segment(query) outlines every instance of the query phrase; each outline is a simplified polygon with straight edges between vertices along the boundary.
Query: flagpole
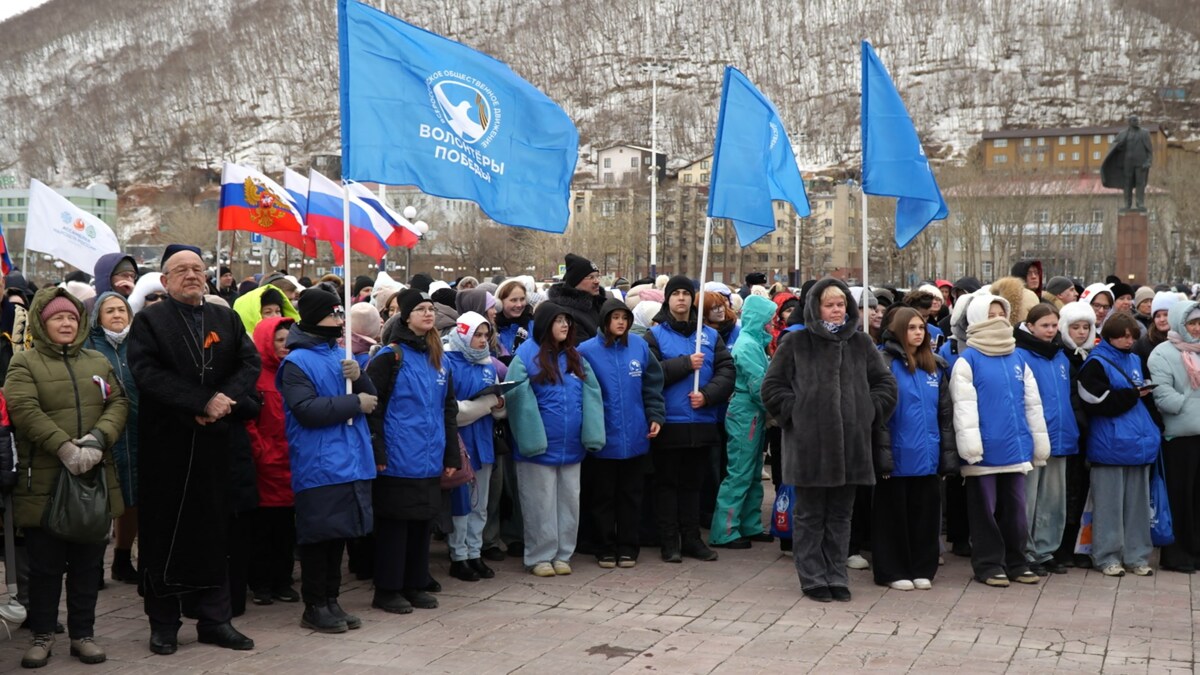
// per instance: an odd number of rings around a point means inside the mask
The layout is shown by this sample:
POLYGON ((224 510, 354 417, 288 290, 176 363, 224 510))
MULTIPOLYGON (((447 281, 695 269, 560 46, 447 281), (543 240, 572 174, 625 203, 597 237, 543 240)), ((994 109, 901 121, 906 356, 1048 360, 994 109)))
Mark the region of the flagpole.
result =
POLYGON ((859 308, 863 331, 869 331, 869 326, 867 317, 869 313, 869 302, 867 302, 867 293, 869 293, 868 276, 868 253, 867 248, 868 244, 867 195, 866 190, 861 190, 861 217, 860 221, 862 248, 862 278, 861 282, 863 290, 861 297, 864 303, 867 307, 865 311, 862 307, 859 308))
MULTIPOLYGON (((707 270, 709 247, 712 225, 712 217, 706 217, 705 226, 705 232, 702 251, 702 262, 697 300, 697 325, 695 347, 695 353, 701 353, 701 342, 704 313, 704 287, 707 270)), ((696 369, 694 373, 693 391, 698 393, 700 384, 700 370, 696 369)))
POLYGON ((791 281, 795 287, 800 287, 800 259, 801 219, 799 215, 794 212, 795 241, 794 242, 794 277, 791 281))
MULTIPOLYGON (((352 252, 350 248, 350 206, 349 183, 343 178, 343 254, 344 262, 343 266, 344 278, 343 288, 344 298, 343 310, 345 315, 344 327, 345 331, 344 343, 345 349, 345 358, 349 360, 353 359, 349 315, 349 309, 351 305, 351 272, 352 252)), ((346 378, 346 391, 348 395, 353 393, 353 385, 351 380, 346 378)), ((347 423, 353 424, 353 417, 347 423)))
POLYGON ((650 277, 654 279, 657 275, 657 185, 658 181, 657 146, 657 62, 652 67, 652 102, 651 125, 651 152, 652 158, 650 208, 650 277))

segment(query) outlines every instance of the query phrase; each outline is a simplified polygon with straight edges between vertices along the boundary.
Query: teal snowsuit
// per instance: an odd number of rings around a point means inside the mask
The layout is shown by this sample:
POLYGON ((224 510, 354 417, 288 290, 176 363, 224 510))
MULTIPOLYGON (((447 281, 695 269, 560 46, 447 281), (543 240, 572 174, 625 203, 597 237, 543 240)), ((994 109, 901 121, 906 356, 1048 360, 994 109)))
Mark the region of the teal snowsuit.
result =
POLYGON ((761 510, 763 495, 761 473, 763 468, 766 412, 760 394, 760 388, 768 366, 767 348, 772 338, 767 327, 774 316, 777 306, 767 298, 751 295, 742 307, 741 334, 732 351, 736 372, 735 390, 729 404, 725 422, 727 433, 728 472, 719 489, 710 532, 710 543, 716 545, 725 544, 741 538, 764 533, 761 510))

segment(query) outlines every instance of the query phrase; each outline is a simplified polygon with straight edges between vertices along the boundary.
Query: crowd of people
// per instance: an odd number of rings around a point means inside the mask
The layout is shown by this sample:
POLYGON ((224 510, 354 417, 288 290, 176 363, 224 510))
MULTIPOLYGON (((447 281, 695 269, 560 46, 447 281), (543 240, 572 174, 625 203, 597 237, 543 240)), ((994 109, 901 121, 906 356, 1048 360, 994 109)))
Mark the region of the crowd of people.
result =
POLYGON ((106 660, 93 629, 112 519, 112 581, 137 584, 150 625, 149 649, 163 655, 176 652, 181 618, 195 619, 199 642, 249 650, 255 643, 231 624, 250 604, 301 603, 300 625, 325 634, 357 629, 364 622, 339 604, 343 567, 374 585, 371 607, 397 615, 437 607, 441 583, 430 574, 431 540, 445 539, 453 579, 474 583, 496 576, 492 564, 513 556, 535 577, 569 576, 581 553, 606 570, 636 568, 643 547, 657 548, 664 563, 718 560, 719 551, 775 542, 792 554, 802 594, 817 602, 850 601, 851 569, 872 569, 874 583, 900 591, 930 589, 946 553, 970 557, 975 580, 995 588, 1093 566, 1106 576, 1150 575, 1153 548, 1162 546, 1159 568, 1193 574, 1200 558, 1200 309, 1191 288, 1132 287, 1114 278, 1084 286, 1064 276, 1044 280, 1041 263, 1026 260, 992 283, 936 280, 912 289, 850 287, 838 278, 812 280, 795 289, 752 272, 739 290, 678 275, 603 284, 595 264, 568 253, 562 280, 545 286, 528 277, 439 281, 419 273, 403 284, 387 276, 307 279, 272 272, 237 283, 226 267, 210 273, 195 247, 172 244, 153 273, 121 253, 101 257, 94 271, 39 290, 12 273, 0 305, 0 372, 15 448, 0 447, 0 489, 9 494, 21 541, 15 563, 32 642, 21 663, 33 669, 49 662, 58 632, 68 632, 70 654, 89 664, 106 660), (64 489, 94 490, 93 511, 105 532, 64 523, 64 489), (1152 537, 1152 522, 1168 505, 1174 519, 1170 538, 1152 537), (775 511, 763 526, 766 478, 775 484, 775 511), (1161 476, 1169 499, 1151 509, 1151 483, 1161 476), (64 576, 67 595, 66 628, 57 622, 64 576))

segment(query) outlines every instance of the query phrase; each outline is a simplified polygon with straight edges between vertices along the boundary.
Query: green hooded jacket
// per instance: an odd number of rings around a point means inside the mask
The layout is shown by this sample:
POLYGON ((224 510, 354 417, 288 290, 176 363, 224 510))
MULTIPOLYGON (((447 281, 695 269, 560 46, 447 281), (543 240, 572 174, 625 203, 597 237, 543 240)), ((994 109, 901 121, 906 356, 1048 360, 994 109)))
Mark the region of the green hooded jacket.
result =
POLYGON ((14 493, 15 525, 23 528, 40 527, 47 500, 63 467, 56 453, 62 444, 92 433, 104 447, 104 467, 108 485, 110 515, 117 517, 123 513, 124 505, 111 454, 111 445, 120 437, 126 421, 128 402, 109 361, 99 352, 81 348, 87 338, 87 315, 82 304, 63 289, 53 287, 40 290, 33 299, 29 313, 29 330, 32 337, 32 348, 15 354, 9 366, 4 392, 17 443, 19 477, 14 493), (55 297, 68 297, 80 312, 80 326, 74 341, 68 345, 56 345, 49 338, 41 318, 42 309, 55 297))
POLYGON ((300 318, 299 314, 285 292, 270 284, 266 284, 250 291, 238 297, 234 302, 232 308, 240 317, 248 335, 253 336, 255 327, 262 320, 261 307, 261 297, 268 289, 272 289, 279 293, 283 300, 282 312, 285 317, 290 318, 298 322, 300 318))

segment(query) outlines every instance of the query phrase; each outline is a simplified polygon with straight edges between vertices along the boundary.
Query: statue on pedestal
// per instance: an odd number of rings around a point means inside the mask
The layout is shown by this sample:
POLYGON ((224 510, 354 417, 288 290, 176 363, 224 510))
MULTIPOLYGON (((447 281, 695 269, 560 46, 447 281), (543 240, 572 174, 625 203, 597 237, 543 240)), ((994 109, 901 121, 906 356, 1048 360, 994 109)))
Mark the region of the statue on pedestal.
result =
POLYGON ((1101 174, 1103 187, 1124 190, 1124 211, 1135 210, 1145 212, 1145 191, 1153 154, 1150 133, 1140 126, 1140 118, 1133 114, 1129 119, 1129 126, 1117 136, 1102 165, 1101 174), (1136 190, 1136 209, 1133 205, 1133 197, 1136 190))

